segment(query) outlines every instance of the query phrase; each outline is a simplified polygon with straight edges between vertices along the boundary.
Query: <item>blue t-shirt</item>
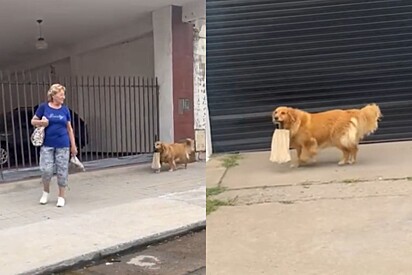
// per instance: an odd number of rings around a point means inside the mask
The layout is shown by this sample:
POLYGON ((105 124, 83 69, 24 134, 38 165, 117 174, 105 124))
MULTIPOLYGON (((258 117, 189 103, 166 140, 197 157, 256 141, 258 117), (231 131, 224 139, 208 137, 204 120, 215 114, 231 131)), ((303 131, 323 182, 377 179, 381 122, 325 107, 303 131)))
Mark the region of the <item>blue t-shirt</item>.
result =
POLYGON ((52 108, 46 103, 41 103, 35 113, 36 116, 41 119, 44 115, 49 121, 49 125, 45 128, 44 146, 59 148, 70 147, 70 141, 67 128, 67 123, 71 121, 70 112, 68 108, 63 105, 58 109, 52 108))

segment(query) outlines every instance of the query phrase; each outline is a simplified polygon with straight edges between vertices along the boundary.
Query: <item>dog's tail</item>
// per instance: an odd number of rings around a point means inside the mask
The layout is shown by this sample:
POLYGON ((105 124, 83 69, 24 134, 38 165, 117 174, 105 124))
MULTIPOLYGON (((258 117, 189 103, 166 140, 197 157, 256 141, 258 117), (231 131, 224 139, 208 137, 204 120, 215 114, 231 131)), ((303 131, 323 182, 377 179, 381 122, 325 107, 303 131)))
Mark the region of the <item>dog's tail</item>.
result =
POLYGON ((378 122, 382 116, 380 109, 378 105, 373 103, 374 104, 369 104, 364 107, 360 109, 355 109, 347 110, 351 115, 346 133, 341 137, 341 143, 345 146, 350 147, 358 144, 362 139, 376 131, 378 128, 378 122))
POLYGON ((183 143, 186 145, 186 155, 189 160, 190 157, 190 153, 191 155, 194 151, 194 141, 192 139, 188 138, 186 138, 183 143))
POLYGON ((380 109, 378 105, 374 103, 373 103, 365 106, 366 107, 361 108, 359 113, 357 117, 358 123, 358 128, 357 126, 359 140, 361 140, 365 137, 375 132, 378 128, 378 123, 382 117, 382 114, 380 109))

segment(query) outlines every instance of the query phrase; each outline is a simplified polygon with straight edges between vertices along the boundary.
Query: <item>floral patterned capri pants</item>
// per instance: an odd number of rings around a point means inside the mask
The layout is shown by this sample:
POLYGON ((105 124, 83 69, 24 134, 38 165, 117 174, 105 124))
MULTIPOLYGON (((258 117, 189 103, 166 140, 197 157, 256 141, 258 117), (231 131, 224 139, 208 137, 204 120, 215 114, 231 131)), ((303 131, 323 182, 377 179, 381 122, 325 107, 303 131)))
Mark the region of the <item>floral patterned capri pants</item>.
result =
POLYGON ((40 151, 40 169, 42 173, 42 179, 43 183, 49 183, 54 173, 55 170, 57 174, 57 182, 60 187, 67 187, 70 151, 68 147, 66 148, 55 148, 51 147, 43 146, 40 151))

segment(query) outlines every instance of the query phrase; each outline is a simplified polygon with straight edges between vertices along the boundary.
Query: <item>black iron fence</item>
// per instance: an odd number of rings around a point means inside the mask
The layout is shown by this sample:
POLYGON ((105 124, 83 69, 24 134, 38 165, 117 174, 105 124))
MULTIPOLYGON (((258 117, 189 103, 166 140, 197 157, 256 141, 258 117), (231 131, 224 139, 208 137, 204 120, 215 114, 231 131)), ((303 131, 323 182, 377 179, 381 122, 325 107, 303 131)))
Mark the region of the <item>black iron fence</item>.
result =
POLYGON ((24 167, 37 166, 39 162, 39 148, 33 146, 29 140, 33 129, 30 122, 39 104, 46 101, 47 89, 54 83, 60 83, 66 87, 66 103, 70 110, 72 119, 72 125, 75 132, 75 138, 81 160, 85 162, 106 158, 115 158, 152 152, 154 143, 159 134, 159 87, 156 78, 132 77, 94 76, 56 77, 20 72, 12 73, 0 73, 0 170, 24 167))

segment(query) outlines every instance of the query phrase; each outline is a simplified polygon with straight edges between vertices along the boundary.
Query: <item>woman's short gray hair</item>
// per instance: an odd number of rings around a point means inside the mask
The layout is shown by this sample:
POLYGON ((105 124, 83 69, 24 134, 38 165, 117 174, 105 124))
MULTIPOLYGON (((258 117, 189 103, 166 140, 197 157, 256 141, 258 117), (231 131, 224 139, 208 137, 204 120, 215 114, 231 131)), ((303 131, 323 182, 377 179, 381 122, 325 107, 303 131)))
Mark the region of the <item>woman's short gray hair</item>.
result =
POLYGON ((60 84, 55 84, 51 85, 47 93, 48 102, 52 102, 53 100, 53 96, 57 94, 58 93, 63 90, 65 93, 66 88, 62 85, 60 84))

